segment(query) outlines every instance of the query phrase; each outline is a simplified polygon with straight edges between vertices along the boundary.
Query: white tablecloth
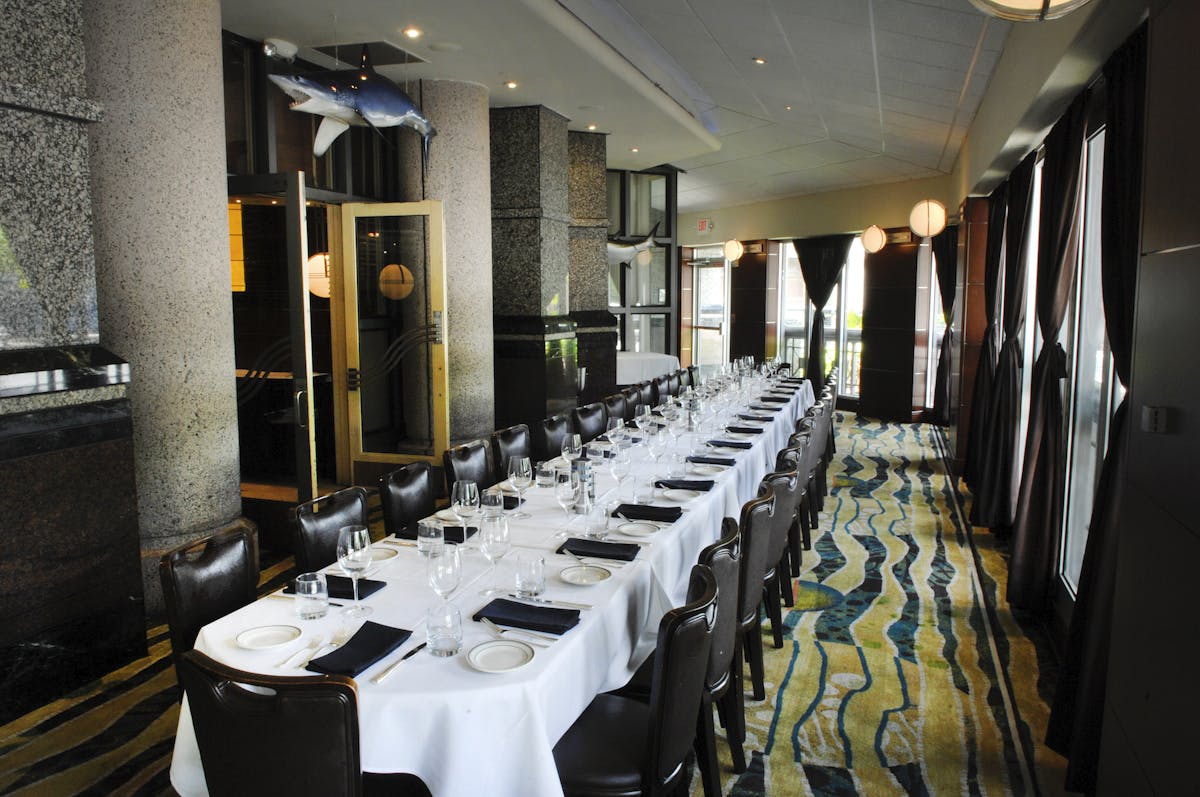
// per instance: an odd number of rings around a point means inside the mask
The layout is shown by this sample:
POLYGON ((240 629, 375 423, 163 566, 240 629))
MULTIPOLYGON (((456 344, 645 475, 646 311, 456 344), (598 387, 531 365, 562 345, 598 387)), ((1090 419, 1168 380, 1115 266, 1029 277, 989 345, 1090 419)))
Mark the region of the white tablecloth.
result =
POLYGON ((680 362, 678 358, 672 355, 648 352, 635 352, 617 351, 617 385, 629 385, 644 381, 679 370, 680 362))
MULTIPOLYGON (((377 545, 400 554, 377 565, 372 577, 388 581, 388 586, 365 601, 373 607, 372 621, 415 630, 411 642, 358 676, 362 768, 374 772, 414 772, 440 797, 511 795, 558 797, 562 792, 552 754, 553 746, 597 694, 623 685, 654 647, 658 622, 666 611, 684 600, 689 572, 699 550, 716 539, 723 516, 737 517, 742 503, 751 498, 800 415, 814 401, 807 385, 777 414, 749 451, 713 452, 738 458, 735 466, 716 477, 715 488, 686 503, 681 521, 653 536, 634 562, 612 570, 614 578, 590 587, 565 584, 557 574, 574 561, 554 552, 564 515, 548 489, 531 488, 526 495, 530 519, 509 521, 514 549, 538 549, 546 553, 547 598, 593 604, 594 608, 582 611, 580 624, 546 649, 539 648, 530 664, 505 674, 483 674, 471 668, 462 654, 445 660, 418 653, 381 685, 369 680, 424 637, 423 611, 437 600, 426 584, 424 562, 414 549, 377 545)), ((249 671, 278 674, 301 673, 276 667, 289 653, 301 650, 315 633, 330 637, 343 623, 335 608, 322 620, 298 622, 290 599, 264 598, 203 628, 195 648, 225 663, 249 671), (285 647, 263 651, 243 650, 234 639, 245 628, 288 623, 302 628, 303 636, 285 647)), ((489 601, 478 593, 488 583, 488 564, 477 551, 464 556, 463 584, 453 599, 464 618, 463 651, 492 638, 486 629, 469 618, 489 601)), ((186 699, 182 706, 171 770, 171 784, 185 797, 208 794, 186 699)), ((645 480, 661 472, 641 449, 635 449, 634 475, 645 480)), ((616 483, 604 468, 597 478, 597 493, 613 495, 616 483)), ((498 565, 498 577, 507 585, 513 578, 512 553, 498 565)))

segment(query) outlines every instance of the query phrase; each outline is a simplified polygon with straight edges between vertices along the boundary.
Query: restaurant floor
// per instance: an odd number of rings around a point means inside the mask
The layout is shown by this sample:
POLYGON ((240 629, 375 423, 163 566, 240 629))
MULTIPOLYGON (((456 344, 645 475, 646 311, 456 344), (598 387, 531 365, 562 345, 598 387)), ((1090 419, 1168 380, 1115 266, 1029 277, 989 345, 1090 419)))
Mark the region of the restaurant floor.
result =
MULTIPOLYGON (((967 528, 962 498, 943 465, 941 432, 932 426, 884 424, 838 415, 836 458, 830 470, 830 489, 812 551, 805 554, 794 608, 785 613, 785 645, 776 651, 766 635, 767 700, 747 700, 749 771, 735 776, 720 738, 723 790, 726 795, 1021 795, 1060 794, 1064 761, 1042 745, 1055 669, 1049 646, 1036 625, 1014 616, 1004 602, 1005 550, 987 530, 967 528)), ((148 628, 149 655, 0 728, 0 795, 170 795, 168 776, 178 705, 165 625, 148 628)), ((265 565, 260 586, 272 590, 291 575, 291 557, 265 565)), ((698 778, 692 779, 692 795, 702 794, 698 778)))

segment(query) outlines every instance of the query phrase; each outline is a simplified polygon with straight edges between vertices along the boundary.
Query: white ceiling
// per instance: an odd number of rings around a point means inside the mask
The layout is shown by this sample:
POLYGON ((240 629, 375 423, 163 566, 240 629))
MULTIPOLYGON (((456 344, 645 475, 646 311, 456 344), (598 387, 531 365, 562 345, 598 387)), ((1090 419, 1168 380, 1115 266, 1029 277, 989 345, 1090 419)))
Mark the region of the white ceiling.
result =
POLYGON ((543 104, 566 116, 578 131, 593 123, 608 134, 609 166, 640 169, 667 161, 687 171, 680 176, 680 210, 701 210, 775 198, 949 173, 1008 33, 1010 24, 984 16, 966 0, 405 0, 223 0, 223 27, 252 38, 280 37, 302 45, 302 57, 331 63, 310 46, 384 39, 415 53, 428 63, 379 69, 397 82, 422 78, 468 80, 489 86, 492 106, 543 104), (406 40, 400 32, 411 23, 425 32, 417 41, 406 40), (519 81, 515 91, 502 86, 509 79, 519 81))

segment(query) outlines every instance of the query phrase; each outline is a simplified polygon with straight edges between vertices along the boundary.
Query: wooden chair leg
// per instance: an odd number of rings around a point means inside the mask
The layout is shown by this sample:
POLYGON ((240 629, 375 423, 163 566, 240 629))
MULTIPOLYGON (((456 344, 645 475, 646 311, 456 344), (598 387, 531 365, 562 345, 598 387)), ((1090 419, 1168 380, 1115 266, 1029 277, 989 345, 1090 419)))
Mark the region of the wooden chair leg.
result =
POLYGON ((794 578, 799 576, 801 557, 801 520, 803 513, 802 507, 797 512, 789 529, 788 536, 788 545, 790 569, 791 574, 794 578))
POLYGON ((706 695, 701 702, 700 713, 698 717, 696 737, 693 744, 705 797, 720 797, 721 793, 720 779, 718 770, 715 735, 710 698, 706 695))
POLYGON ((764 583, 764 601, 767 615, 771 622, 772 628, 773 646, 778 649, 783 647, 781 600, 778 577, 777 573, 771 572, 764 583))
POLYGON ((745 733, 744 693, 742 685, 742 666, 739 651, 734 657, 734 678, 719 703, 723 710, 726 721, 725 730, 734 772, 740 774, 745 772, 747 767, 744 751, 745 733))
POLYGON ((761 618, 757 618, 752 628, 744 634, 743 639, 746 659, 750 668, 753 700, 765 700, 765 677, 762 640, 761 618))
POLYGON ((801 539, 802 550, 812 550, 811 530, 815 524, 812 523, 810 517, 811 510, 810 508, 811 500, 807 492, 802 499, 802 503, 798 515, 800 523, 801 539))
POLYGON ((789 562, 790 554, 785 551, 784 557, 777 568, 778 588, 779 588, 784 606, 790 608, 794 607, 794 598, 792 586, 791 568, 789 562))

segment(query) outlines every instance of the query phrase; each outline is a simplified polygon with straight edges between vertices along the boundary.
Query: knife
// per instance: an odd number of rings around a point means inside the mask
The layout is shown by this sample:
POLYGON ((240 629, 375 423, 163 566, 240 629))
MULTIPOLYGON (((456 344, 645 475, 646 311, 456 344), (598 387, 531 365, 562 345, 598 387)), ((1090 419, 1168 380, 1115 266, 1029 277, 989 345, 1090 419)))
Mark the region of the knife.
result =
POLYGON ((423 642, 410 650, 399 659, 378 675, 371 679, 372 683, 380 684, 402 663, 413 656, 421 650, 426 647, 427 643, 423 642))
POLYGON ((591 604, 579 603, 538 598, 536 597, 526 597, 520 596, 515 593, 508 593, 509 597, 522 601, 549 606, 581 610, 594 608, 591 604))

